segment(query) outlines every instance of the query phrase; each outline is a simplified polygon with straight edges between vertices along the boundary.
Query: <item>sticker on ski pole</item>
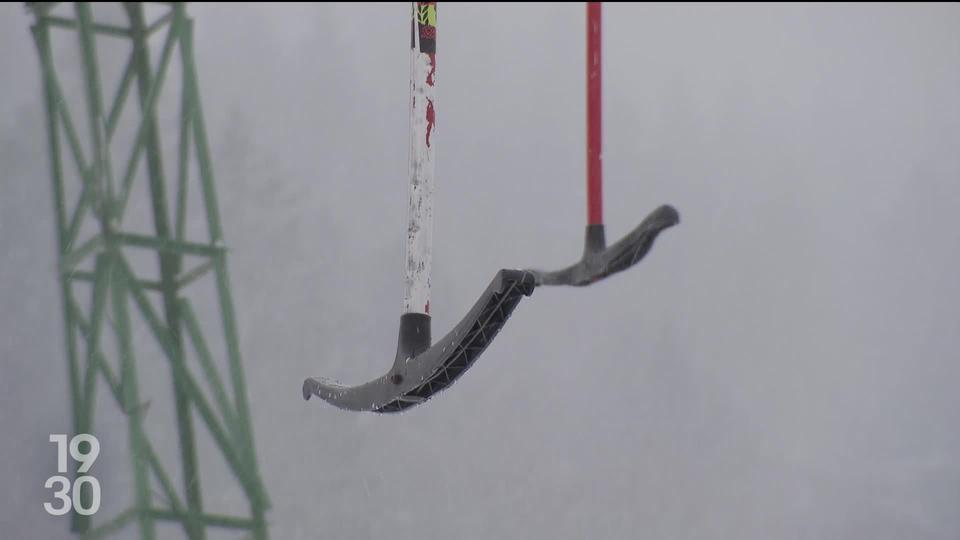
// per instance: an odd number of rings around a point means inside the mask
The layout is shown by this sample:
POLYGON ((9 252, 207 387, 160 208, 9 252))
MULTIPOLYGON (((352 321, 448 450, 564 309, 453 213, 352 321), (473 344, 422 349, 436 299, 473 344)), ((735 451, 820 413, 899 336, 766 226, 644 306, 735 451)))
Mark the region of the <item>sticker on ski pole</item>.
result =
POLYGON ((419 38, 419 52, 423 53, 432 54, 436 52, 436 31, 437 17, 436 2, 417 2, 414 8, 414 14, 411 24, 411 48, 416 48, 416 43, 415 36, 419 38))

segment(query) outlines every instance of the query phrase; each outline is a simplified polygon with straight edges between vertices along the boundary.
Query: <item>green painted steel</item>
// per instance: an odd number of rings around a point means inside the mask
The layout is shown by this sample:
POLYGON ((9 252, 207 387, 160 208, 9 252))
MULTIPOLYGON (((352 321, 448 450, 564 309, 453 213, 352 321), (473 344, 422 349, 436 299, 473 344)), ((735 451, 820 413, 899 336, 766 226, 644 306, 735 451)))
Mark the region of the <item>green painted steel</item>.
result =
POLYGON ((193 53, 193 26, 183 3, 161 4, 163 12, 149 20, 141 3, 122 3, 128 25, 106 24, 96 18, 103 4, 27 2, 35 20, 32 30, 41 66, 59 256, 58 271, 62 297, 69 388, 74 433, 96 433, 94 414, 98 400, 112 399, 126 417, 133 487, 131 508, 114 516, 72 516, 71 528, 85 538, 105 538, 136 523, 141 539, 157 538, 157 521, 180 523, 186 539, 203 540, 211 529, 241 530, 244 538, 267 539, 266 512, 270 503, 258 469, 245 378, 240 354, 223 235, 193 53), (138 378, 138 365, 157 359, 137 347, 132 324, 138 319, 155 339, 172 375, 179 463, 164 463, 149 439, 141 389, 152 383, 138 378), (211 438, 250 506, 232 516, 204 511, 202 472, 197 457, 197 436, 204 431, 211 438), (158 109, 168 75, 180 69, 178 141, 169 179, 165 170, 158 109), (77 39, 82 92, 81 111, 72 110, 60 80, 73 72, 58 71, 51 42, 55 31, 77 39), (208 280, 216 295, 220 320, 206 325, 222 329, 222 334, 211 334, 197 316, 188 286, 208 280), (124 229, 128 206, 136 185, 144 185, 154 230, 148 234, 124 229), (111 94, 98 51, 120 43, 132 50, 119 71, 122 75, 111 94), (203 200, 191 207, 206 220, 208 238, 200 241, 186 236, 189 185, 196 184, 203 200), (134 115, 138 123, 126 155, 112 154, 120 120, 134 115), (139 276, 130 262, 134 252, 155 254, 157 275, 139 276), (210 345, 221 339, 225 357, 218 362, 210 345), (113 336, 117 358, 110 358, 103 345, 113 336), (179 486, 166 471, 172 466, 182 472, 179 486), (91 290, 88 304, 81 302, 78 285, 91 290), (78 186, 68 186, 67 167, 76 174, 78 186), (151 42, 162 45, 154 65, 151 42), (202 259, 186 269, 185 256, 202 259), (85 119, 86 130, 78 130, 77 118, 85 119), (69 187, 79 192, 73 201, 67 195, 69 187), (200 173, 191 175, 191 157, 200 173), (158 33, 166 35, 158 42, 149 38, 158 33), (108 390, 97 395, 98 382, 108 390), (93 228, 96 232, 81 239, 81 235, 93 228), (187 362, 189 351, 197 361, 187 362))

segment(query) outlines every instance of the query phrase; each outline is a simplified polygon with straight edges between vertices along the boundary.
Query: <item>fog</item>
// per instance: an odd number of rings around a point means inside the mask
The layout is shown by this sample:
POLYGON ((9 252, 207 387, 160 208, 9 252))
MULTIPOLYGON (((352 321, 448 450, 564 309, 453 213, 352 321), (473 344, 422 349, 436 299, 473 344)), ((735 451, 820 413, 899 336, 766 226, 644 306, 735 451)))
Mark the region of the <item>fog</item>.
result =
MULTIPOLYGON (((960 539, 960 226, 960 6, 954 4, 608 5, 604 6, 604 173, 607 238, 619 238, 662 202, 677 207, 683 222, 663 234, 639 266, 587 288, 542 288, 525 300, 481 359, 453 387, 403 415, 352 414, 300 396, 303 377, 321 375, 356 384, 383 374, 392 363, 401 306, 408 142, 409 4, 204 4, 190 4, 203 105, 214 165, 259 465, 273 504, 268 513, 271 538, 515 539, 960 539)), ((431 310, 435 337, 455 325, 500 268, 561 268, 580 257, 584 221, 584 10, 582 4, 451 4, 438 7, 437 185, 431 310)), ((72 431, 44 102, 38 57, 29 29, 32 17, 21 4, 0 4, 0 361, 0 537, 14 539, 68 539, 69 519, 44 513, 57 455, 47 436, 72 431)), ((94 432, 104 447, 93 469, 104 487, 101 522, 134 503, 125 419, 102 387, 94 432)), ((146 331, 136 335, 149 434, 178 480, 177 436, 169 372, 164 359, 146 331)), ((205 501, 212 511, 247 515, 239 489, 206 436, 199 445, 205 501)), ((65 39, 53 53, 68 70, 77 45, 65 39)), ((165 137, 176 137, 176 99, 161 120, 165 137)), ((101 61, 122 67, 123 55, 110 50, 102 44, 101 61)), ((216 308, 200 296, 197 311, 215 323, 216 308)), ((183 538, 182 528, 160 526, 157 538, 183 538)), ((135 525, 116 537, 136 538, 135 525)), ((129 211, 148 211, 146 198, 129 211)))

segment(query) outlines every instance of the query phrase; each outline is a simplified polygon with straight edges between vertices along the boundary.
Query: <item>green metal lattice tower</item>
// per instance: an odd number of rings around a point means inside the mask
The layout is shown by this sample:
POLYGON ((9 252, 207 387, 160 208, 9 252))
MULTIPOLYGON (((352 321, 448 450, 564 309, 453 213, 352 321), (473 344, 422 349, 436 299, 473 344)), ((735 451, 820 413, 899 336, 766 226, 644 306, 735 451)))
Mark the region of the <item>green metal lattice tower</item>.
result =
POLYGON ((226 255, 193 54, 193 24, 182 3, 165 3, 150 7, 150 16, 140 2, 112 6, 122 22, 106 22, 98 16, 105 4, 31 2, 27 5, 35 20, 32 31, 39 54, 48 125, 48 138, 59 251, 59 269, 74 433, 94 433, 94 415, 98 385, 105 385, 127 423, 133 490, 131 508, 112 517, 72 515, 71 529, 87 538, 101 538, 136 522, 141 539, 157 538, 157 522, 178 522, 189 540, 205 539, 209 528, 237 529, 246 537, 267 539, 265 516, 269 503, 258 469, 226 262, 226 255), (150 382, 138 378, 138 370, 161 361, 168 365, 174 393, 180 479, 176 482, 149 437, 142 392, 150 382), (205 511, 197 437, 205 430, 250 505, 225 515, 205 511), (207 331, 195 311, 196 287, 205 282, 218 301, 219 331, 207 331), (157 106, 165 96, 180 94, 174 150, 165 145, 157 106), (79 65, 60 66, 51 41, 67 33, 79 54, 79 65), (131 193, 144 193, 140 216, 150 223, 148 233, 129 230, 131 193), (146 355, 133 329, 137 323, 145 327, 161 352, 146 355), (105 66, 102 52, 119 50, 121 41, 130 51, 118 66, 105 66), (196 218, 207 236, 196 241, 188 231, 196 218), (119 67, 119 81, 106 81, 106 67, 119 67), (178 79, 181 87, 164 92, 165 80, 178 79), (117 135, 120 124, 133 126, 128 138, 117 135), (172 174, 164 168, 164 151, 175 166, 172 174), (188 213, 189 192, 199 200, 188 213), (150 262, 150 272, 134 263, 145 259, 150 262), (81 79, 66 87, 61 84, 70 76, 81 79), (83 290, 90 290, 89 302, 80 302, 83 290), (159 45, 159 57, 152 63, 153 49, 159 45))

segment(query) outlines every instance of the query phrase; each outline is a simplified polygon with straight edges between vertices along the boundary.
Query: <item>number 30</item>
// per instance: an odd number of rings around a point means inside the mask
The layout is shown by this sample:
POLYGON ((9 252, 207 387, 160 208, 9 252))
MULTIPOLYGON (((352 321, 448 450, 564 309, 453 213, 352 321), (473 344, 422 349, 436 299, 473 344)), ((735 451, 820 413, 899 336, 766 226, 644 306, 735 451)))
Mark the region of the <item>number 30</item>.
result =
POLYGON ((77 513, 84 516, 96 514, 101 504, 101 489, 98 480, 91 476, 81 476, 73 483, 72 498, 66 495, 71 489, 70 479, 59 475, 48 478, 44 487, 49 489, 59 482, 62 488, 54 492, 54 497, 63 502, 59 508, 48 502, 44 502, 44 509, 51 515, 58 516, 66 514, 74 507, 77 513), (92 495, 89 507, 83 507, 81 496, 81 490, 84 484, 88 484, 92 495))

